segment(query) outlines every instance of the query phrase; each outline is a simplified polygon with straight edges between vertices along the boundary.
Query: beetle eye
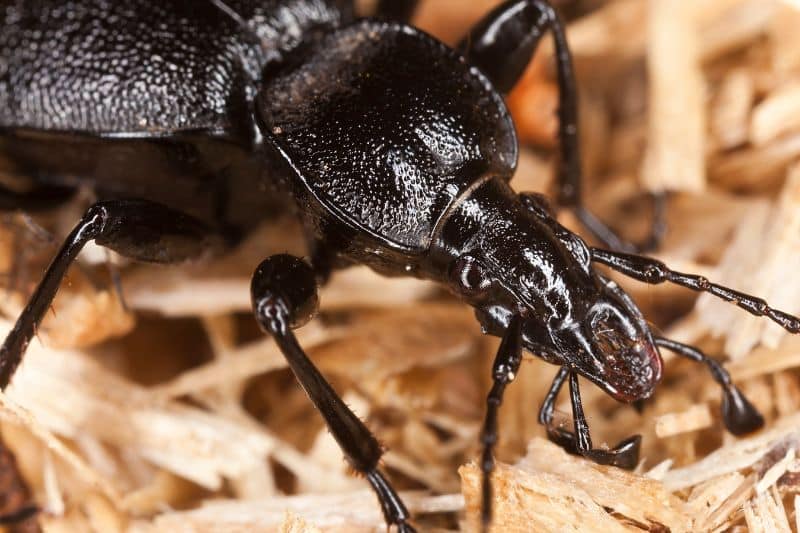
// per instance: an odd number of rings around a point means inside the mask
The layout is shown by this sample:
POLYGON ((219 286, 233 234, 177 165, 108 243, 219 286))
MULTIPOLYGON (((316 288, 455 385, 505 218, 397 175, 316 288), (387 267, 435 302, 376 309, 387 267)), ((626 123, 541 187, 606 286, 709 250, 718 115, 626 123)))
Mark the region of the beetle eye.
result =
POLYGON ((476 258, 469 254, 464 254, 455 260, 451 268, 450 273, 451 283, 462 293, 468 296, 476 296, 487 290, 491 284, 491 279, 485 266, 476 258))

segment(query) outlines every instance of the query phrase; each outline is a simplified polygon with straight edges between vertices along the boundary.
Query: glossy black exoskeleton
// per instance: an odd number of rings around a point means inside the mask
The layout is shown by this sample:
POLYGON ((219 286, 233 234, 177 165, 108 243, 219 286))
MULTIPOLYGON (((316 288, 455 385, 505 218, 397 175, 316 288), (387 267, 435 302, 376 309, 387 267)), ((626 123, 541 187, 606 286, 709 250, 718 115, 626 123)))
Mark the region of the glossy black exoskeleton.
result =
POLYGON ((0 385, 7 385, 67 269, 83 245, 90 240, 137 260, 174 263, 232 243, 284 199, 273 183, 284 183, 311 238, 312 262, 286 255, 271 256, 258 267, 252 282, 253 309, 260 327, 274 336, 296 376, 324 418, 351 465, 364 474, 376 492, 388 523, 411 532, 407 509, 378 468, 381 447, 362 422, 347 408, 299 346, 291 330, 306 323, 317 309, 317 283, 342 261, 365 264, 380 272, 434 279, 474 307, 484 331, 501 337, 483 432, 484 522, 490 519, 492 450, 497 438, 497 412, 504 390, 518 372, 523 348, 561 367, 539 413, 551 437, 572 452, 602 463, 631 467, 637 462, 638 436, 612 449, 594 449, 582 410, 577 377, 583 375, 620 401, 631 402, 650 397, 663 372, 658 346, 707 365, 723 389, 723 420, 736 435, 760 428, 764 419, 734 386, 724 368, 693 348, 653 335, 635 304, 618 286, 592 268, 595 261, 649 283, 672 282, 724 298, 757 315, 766 315, 792 332, 800 332, 800 320, 769 307, 766 303, 637 255, 588 247, 580 237, 560 226, 540 195, 515 193, 508 184, 517 163, 517 138, 502 96, 515 85, 544 32, 554 34, 560 93, 561 204, 574 208, 587 228, 613 249, 621 242, 581 207, 576 98, 570 55, 557 14, 545 0, 507 0, 472 29, 456 51, 393 17, 407 17, 416 2, 387 0, 379 4, 382 19, 355 20, 348 0, 194 0, 109 2, 102 0, 2 0, 0 7, 0 150, 10 164, 0 197, 3 206, 32 208, 52 203, 78 186, 90 186, 99 198, 70 234, 0 350, 0 385), (568 377, 574 414, 574 433, 552 426, 554 399, 568 377))

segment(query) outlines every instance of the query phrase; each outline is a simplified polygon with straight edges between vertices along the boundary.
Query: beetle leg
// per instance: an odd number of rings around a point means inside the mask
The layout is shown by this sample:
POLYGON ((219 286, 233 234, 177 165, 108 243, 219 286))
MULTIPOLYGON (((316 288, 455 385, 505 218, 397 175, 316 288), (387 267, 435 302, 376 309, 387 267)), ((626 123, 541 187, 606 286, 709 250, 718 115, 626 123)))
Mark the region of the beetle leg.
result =
POLYGON ((0 390, 7 386, 40 322, 49 307, 68 268, 86 243, 93 240, 99 245, 112 249, 125 256, 145 261, 165 263, 173 263, 199 256, 210 249, 212 233, 209 228, 194 218, 157 204, 141 200, 115 200, 96 203, 88 209, 81 220, 69 235, 44 274, 43 278, 0 348, 0 390))
POLYGON ((487 397, 487 410, 481 436, 481 441, 483 448, 481 463, 482 477, 482 497, 481 516, 483 525, 487 527, 491 520, 492 512, 492 490, 490 477, 495 465, 493 450, 498 438, 497 415, 506 386, 513 381, 519 369, 522 357, 522 338, 521 333, 522 319, 520 315, 514 315, 503 337, 493 365, 493 385, 487 397))
POLYGON ((691 346, 661 337, 654 337, 655 344, 684 357, 707 366, 714 380, 722 387, 723 393, 721 410, 726 428, 734 435, 742 435, 760 429, 764 424, 764 419, 758 411, 733 383, 728 372, 716 361, 710 358, 699 350, 691 346))
POLYGON ((577 373, 570 372, 570 392, 573 414, 575 433, 572 439, 573 452, 588 458, 599 464, 610 465, 626 469, 632 469, 637 465, 641 440, 641 436, 637 435, 627 438, 609 450, 593 448, 588 425, 583 410, 577 373))
POLYGON ((559 100, 558 114, 559 122, 560 166, 557 180, 559 185, 559 204, 574 210, 577 217, 590 233, 605 245, 613 249, 632 251, 657 247, 665 231, 663 212, 665 203, 665 195, 655 195, 654 220, 651 235, 640 245, 631 244, 623 239, 584 207, 582 195, 582 179, 578 111, 578 94, 571 54, 567 42, 563 24, 554 8, 546 0, 506 0, 471 29, 458 47, 469 61, 485 73, 500 92, 508 93, 516 85, 533 56, 539 41, 548 30, 552 33, 555 46, 559 100))
POLYGON ((696 291, 709 293, 723 300, 730 302, 756 316, 765 316, 791 333, 800 333, 800 318, 770 307, 767 302, 760 298, 728 288, 724 286, 711 282, 703 276, 678 272, 670 269, 662 262, 652 258, 636 255, 593 248, 591 248, 592 260, 608 266, 627 276, 649 284, 657 284, 668 282, 683 286, 696 291))
POLYGON ((633 253, 638 252, 644 252, 657 249, 665 237, 667 229, 666 218, 667 192, 650 193, 653 205, 653 213, 649 236, 639 243, 631 243, 619 237, 617 233, 591 212, 581 205, 575 206, 575 215, 584 227, 600 242, 605 246, 614 250, 633 253))
POLYGON ((547 393, 539 411, 538 420, 540 424, 549 427, 552 423, 554 412, 556 399, 565 381, 569 374, 569 370, 565 367, 560 367, 560 368, 553 381, 547 393))
POLYGON ((388 525, 397 525, 399 531, 409 533, 415 530, 408 523, 409 513, 399 496, 377 468, 382 454, 381 446, 365 425, 347 406, 310 360, 298 343, 291 329, 300 326, 311 319, 317 308, 317 284, 314 269, 303 260, 289 255, 274 255, 261 263, 253 276, 251 294, 256 321, 264 332, 272 335, 285 357, 292 372, 326 422, 329 429, 355 471, 365 475, 377 495, 388 525))
POLYGON ((375 16, 389 20, 404 22, 408 22, 412 17, 419 0, 379 0, 378 5, 375 12, 375 16))
POLYGON ((555 427, 552 425, 555 407, 555 401, 570 373, 567 367, 561 367, 555 377, 544 399, 538 414, 538 422, 545 427, 549 439, 563 448, 570 453, 578 453, 575 444, 575 434, 560 427, 555 427))
POLYGON ((544 400, 539 413, 539 423, 545 426, 549 439, 563 448, 569 453, 583 456, 599 464, 610 465, 632 470, 637 464, 641 440, 641 436, 637 435, 624 440, 610 450, 598 449, 593 448, 589 428, 583 410, 578 381, 576 373, 569 371, 566 367, 562 367, 557 374, 544 400), (552 427, 553 412, 556 398, 568 375, 570 379, 570 394, 573 413, 575 432, 571 432, 559 427, 552 427))

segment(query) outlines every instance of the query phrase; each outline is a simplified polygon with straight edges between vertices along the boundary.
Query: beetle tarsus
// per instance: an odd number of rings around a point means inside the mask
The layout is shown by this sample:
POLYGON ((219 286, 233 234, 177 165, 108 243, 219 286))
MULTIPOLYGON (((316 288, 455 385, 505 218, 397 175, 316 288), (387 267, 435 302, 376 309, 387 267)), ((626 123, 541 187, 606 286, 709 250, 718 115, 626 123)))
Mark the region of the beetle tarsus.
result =
POLYGON ((401 499, 388 481, 381 473, 378 469, 373 469, 365 475, 378 496, 384 515, 387 525, 396 525, 399 533, 411 533, 416 531, 408 522, 410 516, 408 511, 401 499))
POLYGON ((584 456, 599 464, 618 467, 623 469, 630 470, 634 469, 638 465, 641 443, 642 439, 641 435, 634 435, 622 441, 615 446, 608 450, 598 449, 593 449, 580 453, 584 456))

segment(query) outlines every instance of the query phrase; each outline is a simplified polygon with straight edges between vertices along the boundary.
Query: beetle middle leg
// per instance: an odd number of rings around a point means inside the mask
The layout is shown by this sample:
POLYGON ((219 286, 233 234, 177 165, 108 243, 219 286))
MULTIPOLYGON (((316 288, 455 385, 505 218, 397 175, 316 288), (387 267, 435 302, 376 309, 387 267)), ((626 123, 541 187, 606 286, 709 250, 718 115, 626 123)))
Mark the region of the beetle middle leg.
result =
POLYGON ((137 260, 161 263, 174 263, 200 256, 215 248, 215 234, 209 227, 194 218, 161 205, 142 200, 115 200, 99 202, 90 207, 69 235, 49 266, 35 291, 0 348, 0 390, 7 386, 37 328, 51 304, 67 270, 85 244, 92 240, 123 255, 137 260))
POLYGON ((557 178, 559 190, 558 204, 572 209, 585 228, 597 239, 609 248, 625 251, 656 248, 665 234, 664 216, 666 197, 664 193, 654 194, 654 213, 651 234, 641 243, 633 244, 624 240, 583 205, 581 159, 579 142, 578 93, 572 60, 562 23, 555 9, 546 0, 506 0, 472 28, 458 47, 472 64, 476 65, 487 75, 498 90, 507 94, 517 84, 531 59, 542 36, 549 30, 552 34, 555 46, 559 100, 558 114, 559 122, 560 165, 557 178))
POLYGON ((353 469, 366 477, 379 499, 387 524, 396 525, 400 533, 410 533, 415 531, 408 522, 409 514, 404 504, 389 482, 378 469, 379 460, 383 452, 379 443, 362 421, 350 410, 300 347, 291 329, 304 325, 316 312, 318 303, 316 273, 308 263, 294 256, 282 254, 273 256, 263 261, 254 274, 251 287, 251 295, 255 318, 263 331, 272 335, 286 359, 291 370, 323 418, 353 469))

